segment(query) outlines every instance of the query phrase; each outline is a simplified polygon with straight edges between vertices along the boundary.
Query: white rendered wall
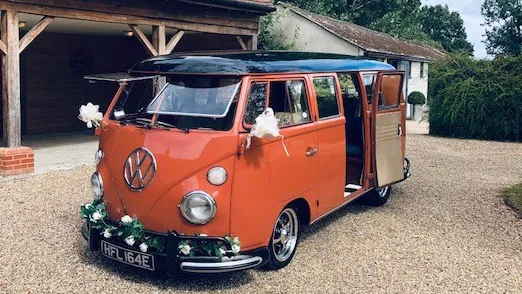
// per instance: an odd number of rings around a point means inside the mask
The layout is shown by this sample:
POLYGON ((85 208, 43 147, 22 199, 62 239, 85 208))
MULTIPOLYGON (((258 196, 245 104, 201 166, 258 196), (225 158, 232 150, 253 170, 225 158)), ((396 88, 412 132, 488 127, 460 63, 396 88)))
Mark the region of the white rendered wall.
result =
MULTIPOLYGON (((411 62, 411 75, 408 81, 408 95, 413 92, 417 91, 422 93, 427 99, 428 93, 428 63, 424 63, 424 75, 425 76, 421 77, 421 62, 411 62)), ((411 111, 413 108, 413 106, 408 105, 408 116, 413 119, 419 120, 422 114, 422 105, 417 105, 414 112, 414 116, 411 116, 411 111)))

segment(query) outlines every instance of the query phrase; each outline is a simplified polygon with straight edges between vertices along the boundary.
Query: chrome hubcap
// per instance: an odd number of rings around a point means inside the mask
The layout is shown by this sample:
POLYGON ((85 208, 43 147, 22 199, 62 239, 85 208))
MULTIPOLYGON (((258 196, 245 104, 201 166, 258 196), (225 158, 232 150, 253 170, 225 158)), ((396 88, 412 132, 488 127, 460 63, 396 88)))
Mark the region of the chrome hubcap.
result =
POLYGON ((272 249, 275 257, 278 261, 283 262, 287 260, 292 254, 295 249, 297 243, 298 229, 298 218, 296 213, 293 209, 287 208, 280 215, 276 223, 274 228, 273 235, 272 249))
POLYGON ((380 197, 382 198, 386 197, 387 193, 389 189, 389 187, 384 187, 382 188, 378 188, 377 191, 380 197))

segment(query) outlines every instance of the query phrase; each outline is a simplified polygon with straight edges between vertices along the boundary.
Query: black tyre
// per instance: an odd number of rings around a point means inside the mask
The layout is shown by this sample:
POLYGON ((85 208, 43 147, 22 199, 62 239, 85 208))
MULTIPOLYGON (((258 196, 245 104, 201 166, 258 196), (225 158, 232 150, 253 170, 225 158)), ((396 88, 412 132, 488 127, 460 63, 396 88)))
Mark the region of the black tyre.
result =
POLYGON ((363 199, 365 203, 371 206, 377 207, 382 206, 387 203, 388 200, 390 196, 392 190, 392 186, 385 186, 387 187, 380 188, 376 188, 368 193, 363 199))
POLYGON ((269 245, 269 254, 268 261, 266 265, 267 269, 276 270, 281 269, 289 264, 295 254, 299 238, 300 228, 299 213, 296 206, 292 205, 288 205, 279 215, 274 227, 269 245))

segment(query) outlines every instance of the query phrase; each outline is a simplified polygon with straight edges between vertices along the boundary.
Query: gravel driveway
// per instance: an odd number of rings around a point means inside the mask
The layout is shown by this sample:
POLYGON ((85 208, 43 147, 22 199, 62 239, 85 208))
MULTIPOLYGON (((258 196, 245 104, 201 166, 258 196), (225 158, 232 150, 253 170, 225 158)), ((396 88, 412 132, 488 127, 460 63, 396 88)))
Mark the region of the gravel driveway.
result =
POLYGON ((177 292, 190 291, 244 293, 262 292, 313 293, 334 292, 375 293, 462 292, 509 293, 522 292, 522 221, 504 206, 498 195, 502 188, 522 181, 522 144, 471 141, 437 138, 420 135, 410 135, 408 141, 408 152, 413 165, 413 178, 395 187, 391 200, 385 207, 375 209, 355 203, 307 230, 302 239, 295 260, 286 268, 275 273, 259 270, 216 276, 187 276, 171 279, 132 269, 100 258, 100 254, 89 252, 80 234, 79 205, 92 200, 88 180, 94 168, 89 166, 70 171, 57 172, 0 183, 0 293, 38 292, 145 293, 168 291, 177 292))

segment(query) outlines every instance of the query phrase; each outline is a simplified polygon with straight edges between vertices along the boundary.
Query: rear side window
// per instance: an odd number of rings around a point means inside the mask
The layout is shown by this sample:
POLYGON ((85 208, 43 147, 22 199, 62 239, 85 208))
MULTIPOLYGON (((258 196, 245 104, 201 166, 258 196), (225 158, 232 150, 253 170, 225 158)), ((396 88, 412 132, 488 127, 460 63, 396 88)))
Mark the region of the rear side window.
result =
POLYGON ((319 118, 323 119, 331 117, 339 116, 340 110, 338 101, 337 96, 337 90, 335 85, 335 81, 334 77, 325 77, 323 78, 315 78, 313 81, 316 94, 317 101, 319 114, 319 118))
POLYGON ((382 78, 378 104, 379 109, 385 109, 398 107, 402 89, 402 76, 397 74, 393 75, 389 74, 387 75, 383 75, 382 78))

